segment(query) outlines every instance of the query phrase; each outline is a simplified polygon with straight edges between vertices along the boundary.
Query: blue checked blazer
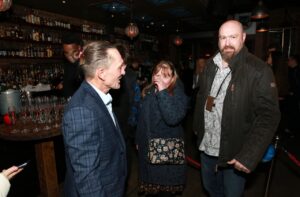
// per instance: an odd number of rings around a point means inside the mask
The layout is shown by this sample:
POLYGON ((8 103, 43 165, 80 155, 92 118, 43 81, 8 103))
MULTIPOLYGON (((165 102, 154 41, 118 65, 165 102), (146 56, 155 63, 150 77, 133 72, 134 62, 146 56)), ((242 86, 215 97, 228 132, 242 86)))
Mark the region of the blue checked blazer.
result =
POLYGON ((67 171, 65 181, 65 196, 68 197, 121 197, 123 195, 127 173, 127 166, 125 145, 123 137, 116 119, 116 127, 105 105, 100 97, 90 84, 84 81, 81 85, 68 104, 65 109, 62 127, 65 149, 66 165, 67 171))

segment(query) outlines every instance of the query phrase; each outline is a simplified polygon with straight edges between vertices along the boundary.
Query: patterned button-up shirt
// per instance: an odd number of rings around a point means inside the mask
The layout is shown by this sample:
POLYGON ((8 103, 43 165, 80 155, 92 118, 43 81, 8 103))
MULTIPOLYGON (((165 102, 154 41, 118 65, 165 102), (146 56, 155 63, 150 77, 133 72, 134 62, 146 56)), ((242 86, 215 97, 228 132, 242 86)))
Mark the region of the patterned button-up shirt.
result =
POLYGON ((203 151, 207 154, 211 156, 219 156, 219 152, 221 133, 221 126, 222 114, 223 104, 226 93, 227 88, 231 79, 231 71, 229 67, 223 67, 222 62, 221 54, 219 52, 213 59, 214 63, 218 66, 218 69, 213 82, 210 92, 210 96, 214 97, 214 105, 211 111, 205 110, 204 114, 205 122, 205 131, 203 139, 199 147, 199 150, 203 151))

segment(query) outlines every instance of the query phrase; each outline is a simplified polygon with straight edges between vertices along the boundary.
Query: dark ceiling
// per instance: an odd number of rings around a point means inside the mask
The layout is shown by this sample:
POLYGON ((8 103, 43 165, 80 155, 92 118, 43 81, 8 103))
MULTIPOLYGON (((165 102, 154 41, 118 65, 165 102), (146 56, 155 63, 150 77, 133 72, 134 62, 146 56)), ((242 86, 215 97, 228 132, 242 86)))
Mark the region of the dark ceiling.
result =
MULTIPOLYGON (((33 8, 52 12, 93 21, 112 26, 124 27, 129 23, 131 19, 138 24, 138 26, 143 32, 147 32, 151 34, 160 34, 164 33, 171 34, 178 32, 181 33, 205 31, 216 30, 222 21, 231 16, 237 13, 251 12, 253 8, 257 5, 258 0, 137 0, 133 1, 129 0, 65 0, 64 4, 62 0, 13 0, 13 3, 33 8)), ((265 6, 271 10, 288 6, 299 6, 299 0, 264 0, 265 6)))

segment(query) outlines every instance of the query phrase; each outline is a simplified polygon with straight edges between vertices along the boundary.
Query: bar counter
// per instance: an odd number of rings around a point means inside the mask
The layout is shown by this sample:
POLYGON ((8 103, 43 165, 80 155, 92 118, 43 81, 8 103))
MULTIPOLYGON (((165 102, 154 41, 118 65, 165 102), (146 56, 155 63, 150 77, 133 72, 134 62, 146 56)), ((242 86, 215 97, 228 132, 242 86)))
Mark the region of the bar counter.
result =
MULTIPOLYGON (((61 135, 60 127, 55 128, 53 127, 48 130, 39 129, 37 132, 33 132, 36 126, 34 123, 30 123, 26 124, 26 128, 29 132, 14 132, 16 129, 20 131, 22 130, 24 125, 18 122, 14 126, 9 125, 0 124, 0 138, 10 141, 31 141, 34 143, 35 149, 36 162, 39 180, 41 194, 40 195, 44 197, 55 197, 59 196, 59 187, 58 182, 56 165, 55 156, 54 145, 53 141, 54 137, 61 135)), ((44 128, 42 124, 38 124, 39 128, 44 128)))

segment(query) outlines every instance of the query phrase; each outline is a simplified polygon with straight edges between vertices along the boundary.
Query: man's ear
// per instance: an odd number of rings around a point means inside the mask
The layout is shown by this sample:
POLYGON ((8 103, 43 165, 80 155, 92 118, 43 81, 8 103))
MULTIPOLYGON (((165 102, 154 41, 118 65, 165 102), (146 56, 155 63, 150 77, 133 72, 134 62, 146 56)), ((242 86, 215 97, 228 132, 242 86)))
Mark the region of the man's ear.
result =
POLYGON ((242 35, 243 37, 243 42, 245 42, 246 37, 246 33, 244 31, 242 35))
POLYGON ((96 75, 99 79, 104 80, 105 69, 101 67, 96 70, 96 75))
POLYGON ((82 47, 79 45, 76 50, 73 54, 73 57, 76 59, 80 59, 80 55, 82 52, 82 47))

